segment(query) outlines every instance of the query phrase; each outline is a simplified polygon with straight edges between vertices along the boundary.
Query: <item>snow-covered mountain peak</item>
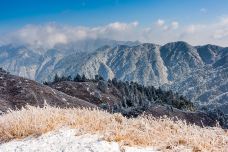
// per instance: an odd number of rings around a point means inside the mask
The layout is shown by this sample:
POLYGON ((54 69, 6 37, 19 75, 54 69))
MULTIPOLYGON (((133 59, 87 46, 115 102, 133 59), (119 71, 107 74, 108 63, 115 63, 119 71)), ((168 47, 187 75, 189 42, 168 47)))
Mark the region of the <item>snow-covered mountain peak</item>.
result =
POLYGON ((193 46, 183 41, 169 43, 162 46, 156 44, 148 43, 139 44, 137 43, 111 41, 105 40, 103 44, 101 40, 94 41, 91 40, 80 45, 73 44, 70 46, 61 45, 49 50, 42 54, 36 52, 25 47, 16 47, 12 45, 0 47, 0 66, 14 74, 37 80, 40 82, 51 80, 53 79, 55 74, 68 76, 69 74, 73 77, 77 74, 85 74, 86 77, 93 78, 98 74, 107 79, 115 78, 126 81, 134 81, 144 85, 151 85, 165 89, 171 89, 184 95, 190 99, 203 105, 223 107, 223 109, 228 106, 228 98, 227 94, 228 90, 228 68, 228 48, 225 48, 213 45, 193 46), (84 48, 86 50, 93 48, 96 51, 84 51, 78 52, 78 48, 84 48), (23 53, 19 55, 21 50, 23 53))

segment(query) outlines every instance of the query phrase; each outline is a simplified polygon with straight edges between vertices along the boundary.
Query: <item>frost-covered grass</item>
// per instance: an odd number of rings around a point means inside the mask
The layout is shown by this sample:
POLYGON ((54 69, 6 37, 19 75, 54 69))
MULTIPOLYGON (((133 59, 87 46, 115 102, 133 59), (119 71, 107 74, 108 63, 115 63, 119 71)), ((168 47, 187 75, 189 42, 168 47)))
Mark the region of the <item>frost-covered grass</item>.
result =
POLYGON ((48 106, 43 108, 30 107, 30 106, 19 111, 11 111, 8 113, 0 116, 0 141, 2 142, 20 138, 24 138, 30 136, 37 136, 64 126, 66 126, 77 129, 83 134, 87 133, 92 134, 99 134, 103 136, 105 140, 118 142, 122 145, 127 145, 150 146, 159 148, 166 151, 174 151, 180 148, 191 149, 194 151, 228 151, 228 132, 218 127, 210 128, 203 128, 193 125, 188 125, 182 121, 177 121, 175 122, 167 118, 162 118, 158 119, 151 117, 141 117, 128 119, 119 114, 112 114, 95 109, 80 109, 76 108, 66 109, 57 108, 48 106))
POLYGON ((136 146, 132 147, 128 146, 121 146, 116 142, 108 142, 102 139, 102 137, 96 134, 92 135, 91 134, 77 135, 78 132, 77 129, 72 129, 65 127, 62 128, 54 131, 52 131, 47 133, 40 136, 36 138, 30 137, 20 140, 13 140, 9 142, 2 144, 0 144, 0 151, 3 152, 157 152, 156 148, 150 147, 140 147, 136 146))

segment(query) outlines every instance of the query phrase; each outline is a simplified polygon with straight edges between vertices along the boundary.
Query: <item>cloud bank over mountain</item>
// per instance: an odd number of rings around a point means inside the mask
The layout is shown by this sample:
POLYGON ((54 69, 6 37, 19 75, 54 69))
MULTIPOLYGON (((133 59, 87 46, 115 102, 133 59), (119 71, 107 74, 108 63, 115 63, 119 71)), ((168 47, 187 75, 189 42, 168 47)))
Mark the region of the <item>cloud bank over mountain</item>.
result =
POLYGON ((56 23, 50 23, 35 25, 27 25, 19 29, 6 34, 6 35, 0 37, 0 44, 7 44, 11 43, 24 44, 30 45, 34 47, 38 47, 51 48, 57 44, 65 44, 76 41, 80 40, 89 39, 95 39, 99 38, 104 39, 110 39, 124 41, 134 41, 138 40, 142 42, 150 42, 154 43, 163 44, 172 41, 186 41, 194 45, 199 45, 211 43, 223 46, 228 46, 227 42, 228 40, 228 17, 221 17, 212 23, 208 24, 191 24, 187 25, 182 23, 175 20, 167 21, 163 19, 159 19, 147 27, 141 26, 139 22, 135 21, 126 23, 127 22, 113 22, 106 25, 93 27, 79 26, 60 25, 56 23))

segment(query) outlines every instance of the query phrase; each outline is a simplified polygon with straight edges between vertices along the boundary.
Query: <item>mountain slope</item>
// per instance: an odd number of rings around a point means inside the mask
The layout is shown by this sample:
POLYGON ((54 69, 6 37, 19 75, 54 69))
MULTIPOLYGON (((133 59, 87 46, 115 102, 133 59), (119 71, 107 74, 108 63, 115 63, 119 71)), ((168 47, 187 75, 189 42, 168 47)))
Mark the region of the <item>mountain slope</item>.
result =
MULTIPOLYGON (((102 47, 95 52, 87 55, 78 61, 76 60, 68 64, 59 64, 58 69, 54 70, 52 77, 54 77, 54 73, 58 73, 60 69, 64 69, 64 72, 58 74, 63 75, 68 75, 75 76, 77 73, 84 74, 89 78, 93 78, 97 73, 106 79, 111 79, 115 77, 118 79, 126 81, 134 81, 147 86, 152 85, 166 89, 170 89, 186 96, 194 102, 202 106, 213 107, 217 107, 221 109, 226 113, 228 113, 227 109, 228 103, 227 104, 228 99, 227 95, 228 89, 228 59, 227 61, 228 52, 227 48, 223 48, 209 45, 198 47, 200 46, 195 47, 183 42, 176 42, 161 46, 150 44, 143 44, 133 47, 124 45, 113 47, 102 47)), ((75 56, 70 58, 76 58, 75 56)))
POLYGON ((85 39, 87 40, 82 40, 67 44, 58 44, 51 49, 41 48, 34 48, 33 46, 25 45, 18 45, 12 44, 0 46, 0 67, 1 67, 13 74, 24 77, 34 80, 41 81, 48 79, 50 80, 52 77, 48 76, 55 68, 60 61, 68 56, 72 57, 73 56, 80 56, 82 51, 84 53, 92 52, 98 48, 105 45, 114 46, 122 44, 126 44, 132 46, 140 44, 138 41, 134 42, 128 41, 127 42, 123 41, 119 41, 104 39, 85 39))
POLYGON ((34 106, 41 106, 41 107, 47 104, 50 105, 62 107, 96 107, 96 106, 90 103, 85 101, 78 98, 73 97, 44 85, 42 85, 34 81, 30 80, 20 77, 11 75, 1 70, 0 73, 0 113, 5 112, 10 109, 14 109, 23 107, 27 105, 28 104, 34 106))
MULTIPOLYGON (((14 74, 26 76, 41 82, 53 79, 55 74, 68 76, 69 75, 74 76, 78 73, 82 75, 83 73, 88 78, 94 78, 94 76, 98 74, 107 79, 115 78, 125 81, 134 81, 147 86, 152 85, 156 87, 161 87, 168 90, 170 89, 186 96, 200 106, 214 107, 218 107, 226 113, 228 113, 228 53, 228 48, 211 45, 199 46, 192 46, 185 42, 174 42, 161 46, 148 43, 136 45, 117 45, 105 46, 98 49, 96 51, 84 53, 77 52, 65 53, 57 53, 62 51, 60 50, 50 50, 45 53, 45 57, 42 55, 43 60, 41 62, 32 64, 25 65, 18 61, 23 59, 17 56, 10 58, 10 56, 6 57, 6 53, 1 53, 2 58, 0 61, 0 65, 4 67, 14 74), (34 75, 32 71, 31 65, 38 67, 35 71, 35 77, 30 77, 29 74, 34 75), (16 60, 16 68, 9 68, 5 65, 12 65, 16 60), (25 67, 28 74, 23 75, 19 69, 24 69, 25 67), (49 52, 54 52, 53 54, 49 52)), ((39 59, 33 59, 32 61, 34 62, 39 59)))
MULTIPOLYGON (((65 93, 71 96, 87 101, 96 105, 110 112, 118 112, 128 117, 136 117, 142 114, 147 115, 151 115, 154 117, 162 117, 166 115, 167 117, 175 119, 184 120, 188 123, 193 124, 200 126, 215 126, 217 118, 211 117, 207 114, 203 112, 197 111, 191 111, 183 106, 177 109, 176 104, 179 99, 172 100, 171 97, 165 97, 165 92, 163 92, 164 98, 159 101, 154 101, 158 94, 157 89, 153 95, 152 95, 154 99, 150 100, 145 97, 145 93, 140 92, 136 89, 137 91, 133 93, 129 88, 123 87, 117 87, 122 83, 124 86, 123 82, 115 85, 110 82, 105 82, 109 84, 105 88, 101 89, 100 82, 104 81, 100 81, 98 82, 89 80, 85 82, 62 81, 49 84, 49 86, 55 89, 65 93), (123 88, 129 92, 134 99, 131 99, 127 93, 123 93, 123 88), (170 99, 170 103, 166 103, 166 99, 170 99), (143 101, 137 101, 137 99, 141 99, 143 101)), ((186 101, 181 104, 186 105, 191 108, 192 105, 186 101)), ((146 88, 142 89, 146 91, 146 88)), ((178 98, 177 97, 172 98, 178 98)))

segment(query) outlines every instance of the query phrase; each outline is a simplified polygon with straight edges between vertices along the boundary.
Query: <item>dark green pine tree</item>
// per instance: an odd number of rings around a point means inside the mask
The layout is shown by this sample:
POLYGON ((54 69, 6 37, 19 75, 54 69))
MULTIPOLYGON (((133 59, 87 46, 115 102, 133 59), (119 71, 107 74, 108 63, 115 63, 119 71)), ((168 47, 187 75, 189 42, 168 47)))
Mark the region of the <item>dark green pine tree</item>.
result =
POLYGON ((77 82, 81 82, 82 79, 80 75, 78 74, 77 74, 73 81, 77 82))
POLYGON ((84 74, 82 76, 81 82, 86 82, 87 79, 86 78, 84 74))
POLYGON ((54 82, 55 83, 60 81, 60 78, 57 73, 56 75, 55 73, 54 82))

